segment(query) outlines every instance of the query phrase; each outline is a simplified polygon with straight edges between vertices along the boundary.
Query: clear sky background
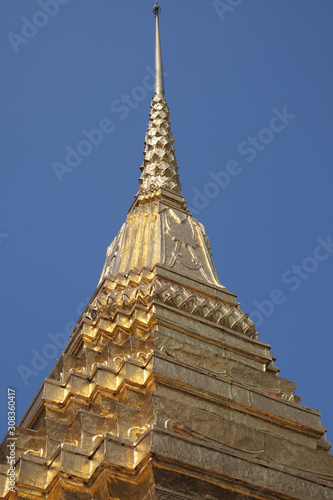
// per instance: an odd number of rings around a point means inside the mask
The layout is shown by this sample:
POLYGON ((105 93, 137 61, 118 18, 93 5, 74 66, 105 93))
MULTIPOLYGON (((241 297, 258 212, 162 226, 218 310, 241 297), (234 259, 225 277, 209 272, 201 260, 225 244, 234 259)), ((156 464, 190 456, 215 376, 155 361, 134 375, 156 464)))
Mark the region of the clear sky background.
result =
MULTIPOLYGON (((321 410, 323 425, 328 428, 328 438, 333 441, 332 355, 333 240, 332 159, 332 90, 333 4, 331 0, 226 0, 227 12, 215 8, 212 0, 161 0, 161 25, 166 88, 183 191, 194 215, 206 226, 220 280, 230 291, 237 293, 243 309, 257 321, 260 340, 271 344, 283 377, 298 383, 296 393, 302 397, 304 405, 321 410)), ((1 374, 0 414, 1 438, 6 432, 7 386, 17 390, 18 419, 22 416, 61 352, 57 347, 50 347, 52 336, 70 329, 96 288, 104 262, 106 249, 118 232, 137 191, 144 140, 148 120, 154 59, 154 35, 153 0, 58 0, 57 7, 45 0, 3 0, 0 5, 1 115, 0 257, 1 261, 1 374), (76 159, 77 166, 68 168, 66 147, 77 149, 85 134, 101 125, 109 124, 102 142, 82 151, 87 155, 76 159), (56 175, 53 162, 64 164, 68 171, 56 175)))

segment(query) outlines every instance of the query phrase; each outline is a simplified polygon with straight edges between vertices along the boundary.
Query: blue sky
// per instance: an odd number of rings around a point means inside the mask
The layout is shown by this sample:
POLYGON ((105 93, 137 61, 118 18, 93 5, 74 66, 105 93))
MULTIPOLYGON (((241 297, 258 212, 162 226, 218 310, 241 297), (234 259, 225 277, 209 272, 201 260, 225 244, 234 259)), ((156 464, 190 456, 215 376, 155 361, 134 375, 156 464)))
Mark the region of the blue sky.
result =
MULTIPOLYGON (((332 119, 333 113, 332 28, 333 3, 329 0, 225 0, 228 11, 212 1, 163 0, 161 23, 166 88, 183 191, 194 215, 205 225, 221 282, 239 297, 243 309, 257 321, 260 340, 271 344, 283 377, 298 383, 296 393, 302 397, 304 405, 321 410, 329 439, 333 441, 332 360, 333 235, 332 220, 332 119)), ((66 0, 56 1, 8 0, 0 3, 1 31, 1 162, 0 227, 2 344, 0 426, 5 435, 7 386, 17 390, 18 419, 22 416, 60 353, 53 341, 68 333, 97 286, 107 247, 119 230, 136 193, 148 118, 154 62, 154 34, 153 1, 66 0), (95 145, 82 143, 89 136, 95 145), (103 132, 90 136, 97 127, 103 132)))

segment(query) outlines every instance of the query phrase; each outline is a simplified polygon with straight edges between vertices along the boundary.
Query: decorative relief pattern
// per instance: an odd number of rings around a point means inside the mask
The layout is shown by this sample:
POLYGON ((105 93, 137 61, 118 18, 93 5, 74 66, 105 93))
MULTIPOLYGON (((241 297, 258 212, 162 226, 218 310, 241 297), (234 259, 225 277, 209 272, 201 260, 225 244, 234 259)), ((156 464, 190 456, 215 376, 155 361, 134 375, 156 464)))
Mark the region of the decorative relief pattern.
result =
POLYGON ((180 212, 176 215, 175 211, 169 209, 166 213, 165 217, 166 229, 169 234, 174 241, 175 245, 171 257, 167 263, 169 266, 173 267, 177 261, 189 269, 194 270, 200 269, 201 265, 197 257, 195 248, 199 246, 199 242, 196 233, 192 218, 180 212))
POLYGON ((212 257, 209 240, 205 233, 203 225, 189 215, 179 210, 169 207, 163 203, 155 202, 138 205, 130 211, 126 221, 115 239, 108 248, 105 263, 100 282, 106 277, 116 276, 120 273, 128 274, 132 270, 141 271, 144 267, 153 270, 155 265, 159 264, 188 277, 224 289, 219 281, 212 257))
POLYGON ((199 316, 213 322, 224 326, 253 338, 257 337, 254 323, 239 307, 232 307, 227 303, 221 302, 170 283, 155 278, 149 283, 142 283, 136 287, 126 287, 109 292, 105 290, 100 293, 94 300, 87 310, 86 315, 90 320, 94 321, 101 315, 113 318, 117 311, 121 310, 129 312, 137 305, 141 305, 147 307, 154 301, 161 302, 194 315, 199 316))
POLYGON ((163 95, 157 93, 152 100, 149 124, 145 140, 144 160, 141 169, 140 186, 135 202, 130 210, 126 221, 115 239, 108 248, 105 265, 100 280, 100 284, 105 277, 117 276, 121 273, 127 274, 132 270, 140 272, 144 267, 153 270, 157 263, 187 277, 216 287, 223 288, 219 280, 212 258, 209 241, 201 224, 195 219, 191 217, 181 190, 178 173, 179 169, 175 155, 174 142, 171 131, 170 115, 167 103, 163 95))
POLYGON ((146 195, 162 188, 181 195, 181 186, 179 182, 178 170, 179 169, 175 155, 174 142, 171 131, 170 113, 165 98, 160 94, 154 96, 151 105, 150 119, 146 136, 145 141, 144 161, 141 167, 142 173, 140 180, 140 187, 138 193, 140 195, 146 195))

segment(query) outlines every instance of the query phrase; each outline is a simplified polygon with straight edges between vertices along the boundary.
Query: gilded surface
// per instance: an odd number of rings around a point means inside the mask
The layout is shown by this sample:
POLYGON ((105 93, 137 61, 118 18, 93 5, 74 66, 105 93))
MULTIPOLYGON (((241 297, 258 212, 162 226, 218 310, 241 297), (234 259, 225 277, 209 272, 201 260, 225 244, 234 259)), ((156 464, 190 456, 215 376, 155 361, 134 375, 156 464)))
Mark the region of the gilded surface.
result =
POLYGON ((153 269, 155 265, 159 264, 181 274, 209 284, 221 287, 212 258, 209 241, 204 229, 203 225, 189 215, 179 210, 172 208, 161 202, 142 203, 134 207, 129 213, 126 221, 119 233, 108 249, 105 263, 100 282, 105 278, 115 276, 120 273, 127 275, 131 270, 139 271, 144 268, 153 269))
POLYGON ((100 282, 106 277, 115 276, 120 273, 127 274, 132 270, 140 271, 144 268, 153 269, 156 264, 166 266, 179 273, 216 286, 222 286, 219 281, 212 258, 209 239, 206 235, 203 225, 189 215, 185 200, 181 193, 181 186, 179 182, 178 169, 171 131, 170 115, 168 107, 163 94, 156 94, 152 101, 150 117, 145 143, 144 160, 141 168, 140 187, 134 204, 131 208, 126 221, 117 236, 108 249, 104 268, 101 277, 100 282))
POLYGON ((181 195, 181 188, 179 180, 178 169, 179 169, 175 155, 174 142, 171 131, 170 114, 166 100, 160 93, 154 96, 151 105, 150 118, 147 133, 145 139, 145 148, 143 165, 141 166, 142 174, 140 178, 140 187, 137 195, 145 195, 156 192, 162 188, 164 188, 174 193, 181 195))
POLYGON ((6 442, 1 446, 0 493, 4 498, 96 499, 116 498, 120 500, 141 499, 205 498, 205 492, 211 491, 212 498, 240 499, 245 494, 263 500, 281 498, 304 500, 311 498, 330 500, 333 489, 333 461, 318 412, 300 405, 300 400, 294 393, 296 385, 279 377, 268 347, 251 334, 251 324, 235 302, 220 299, 228 296, 223 289, 217 289, 215 298, 208 292, 214 289, 192 279, 188 287, 167 280, 146 269, 140 273, 133 271, 126 277, 122 274, 110 279, 105 279, 88 305, 72 334, 70 342, 17 430, 17 498, 6 487, 6 442), (241 314, 240 321, 231 322, 227 319, 237 312, 241 314), (250 331, 239 328, 243 321, 250 331))
POLYGON ((121 287, 111 291, 103 289, 89 306, 86 312, 86 316, 92 320, 96 320, 98 316, 105 315, 113 318, 118 310, 131 310, 137 302, 147 307, 155 300, 172 306, 176 308, 207 319, 208 320, 230 328, 234 330, 254 338, 257 336, 254 322, 249 319, 247 314, 244 314, 239 307, 230 306, 227 302, 223 302, 192 291, 173 283, 166 282, 155 277, 150 283, 141 283, 137 286, 133 286, 121 287))
POLYGON ((101 281, 106 277, 115 276, 120 273, 128 274, 129 270, 153 269, 156 264, 160 264, 182 274, 213 285, 221 286, 213 263, 209 240, 205 233, 203 225, 189 215, 184 197, 181 193, 181 187, 179 182, 178 169, 172 137, 168 106, 162 95, 155 95, 152 101, 150 117, 145 145, 144 160, 141 170, 140 186, 135 203, 131 208, 126 221, 119 233, 108 249, 104 268, 101 277, 101 281))
POLYGON ((38 393, 16 430, 16 492, 11 492, 7 478, 7 440, 0 447, 0 496, 5 499, 94 500, 214 500, 278 500, 333 500, 333 459, 319 412, 301 405, 293 383, 280 377, 268 344, 259 341, 254 323, 241 310, 235 296, 220 284, 213 262, 209 242, 203 226, 190 215, 182 195, 170 126, 169 110, 163 95, 164 90, 158 18, 159 6, 155 3, 157 38, 156 56, 157 80, 146 140, 139 192, 118 235, 108 249, 106 261, 98 287, 74 329, 63 353, 38 393))

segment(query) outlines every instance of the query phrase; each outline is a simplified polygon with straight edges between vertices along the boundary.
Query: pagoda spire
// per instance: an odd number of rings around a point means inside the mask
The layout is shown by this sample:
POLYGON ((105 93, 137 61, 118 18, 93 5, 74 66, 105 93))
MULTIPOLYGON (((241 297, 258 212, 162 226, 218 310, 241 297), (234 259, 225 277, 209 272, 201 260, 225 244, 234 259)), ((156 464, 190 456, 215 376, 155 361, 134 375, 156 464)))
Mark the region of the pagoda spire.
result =
POLYGON ((162 57, 161 42, 159 24, 159 16, 161 9, 157 1, 156 0, 153 10, 156 20, 156 32, 155 55, 155 94, 165 95, 164 79, 163 72, 163 64, 162 57))
MULTIPOLYGON (((280 377, 268 344, 259 341, 254 323, 241 309, 236 296, 220 284, 214 265, 209 240, 202 224, 191 216, 180 192, 168 110, 162 90, 163 75, 160 53, 157 49, 157 83, 150 116, 140 191, 120 231, 109 247, 99 285, 73 329, 65 348, 17 427, 14 427, 15 391, 8 388, 8 433, 0 446, 0 499, 52 500, 89 499, 222 499, 246 499, 333 500, 333 460, 319 411, 300 405, 301 398, 295 394, 296 384, 280 377)), ((46 348, 60 345, 59 335, 49 334, 53 343, 42 348, 44 358, 36 351, 33 360, 49 358, 46 348)), ((25 384, 33 370, 25 368, 23 380, 25 384)), ((156 1, 154 12, 158 19, 159 6, 156 1)), ((216 221, 216 231, 223 230, 216 221)))
POLYGON ((179 180, 178 169, 179 169, 175 154, 174 143, 171 131, 170 113, 165 97, 165 92, 159 20, 161 10, 157 0, 153 9, 156 20, 155 63, 155 90, 151 105, 150 118, 147 133, 145 139, 144 159, 141 168, 142 174, 139 180, 140 187, 135 201, 142 201, 143 199, 164 198, 170 193, 172 193, 173 201, 183 211, 188 212, 186 203, 181 191, 181 185, 179 180))
POLYGON ((191 216, 181 189, 178 173, 178 165, 175 154, 174 143, 171 131, 170 112, 164 96, 164 87, 159 24, 160 7, 157 0, 153 9, 156 19, 156 48, 155 93, 151 103, 150 117, 145 140, 144 160, 141 169, 140 186, 134 202, 129 210, 127 219, 117 236, 108 249, 105 263, 100 282, 120 274, 127 275, 132 271, 139 272, 144 269, 152 270, 157 266, 161 266, 165 269, 222 289, 212 258, 209 241, 202 225, 191 216))

